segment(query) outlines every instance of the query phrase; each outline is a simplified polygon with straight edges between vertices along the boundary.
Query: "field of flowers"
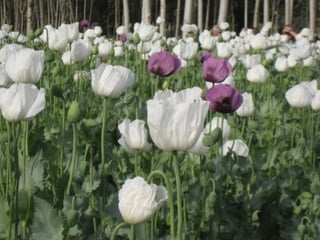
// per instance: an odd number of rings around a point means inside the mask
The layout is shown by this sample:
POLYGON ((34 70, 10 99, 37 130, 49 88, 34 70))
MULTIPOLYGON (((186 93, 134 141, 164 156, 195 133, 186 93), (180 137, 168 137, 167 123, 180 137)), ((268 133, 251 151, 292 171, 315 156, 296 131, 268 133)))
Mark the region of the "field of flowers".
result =
POLYGON ((320 93, 318 86, 320 67, 320 41, 314 41, 311 32, 305 27, 293 41, 289 42, 286 35, 271 32, 271 23, 266 25, 256 35, 249 29, 237 34, 229 30, 228 23, 221 23, 222 34, 216 37, 206 30, 199 32, 195 25, 183 25, 181 38, 160 36, 157 26, 136 23, 132 34, 120 25, 114 38, 106 38, 98 26, 79 31, 79 22, 55 27, 49 26, 24 35, 14 31, 9 24, 3 24, 0 31, 0 207, 0 239, 65 240, 79 239, 196 240, 241 240, 318 239, 320 232, 320 180, 319 171, 320 137, 319 123, 320 93))

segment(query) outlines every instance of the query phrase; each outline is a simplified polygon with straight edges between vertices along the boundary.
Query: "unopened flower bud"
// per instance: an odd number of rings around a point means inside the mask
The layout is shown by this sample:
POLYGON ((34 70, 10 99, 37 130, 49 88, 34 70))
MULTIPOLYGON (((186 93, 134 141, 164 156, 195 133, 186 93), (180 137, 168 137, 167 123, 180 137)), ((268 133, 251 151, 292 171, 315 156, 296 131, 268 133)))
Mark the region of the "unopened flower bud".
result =
POLYGON ((79 103, 77 101, 73 101, 70 106, 67 113, 67 121, 73 123, 77 122, 79 120, 80 116, 80 110, 79 103))
POLYGON ((43 33, 43 29, 41 28, 37 28, 34 34, 36 38, 37 37, 39 36, 43 33))
POLYGON ((136 32, 133 37, 133 42, 134 44, 138 44, 140 42, 140 38, 138 34, 136 32))
POLYGON ((214 129, 211 133, 204 136, 203 141, 202 141, 205 146, 211 146, 215 144, 217 142, 222 138, 222 132, 221 128, 218 127, 214 129))

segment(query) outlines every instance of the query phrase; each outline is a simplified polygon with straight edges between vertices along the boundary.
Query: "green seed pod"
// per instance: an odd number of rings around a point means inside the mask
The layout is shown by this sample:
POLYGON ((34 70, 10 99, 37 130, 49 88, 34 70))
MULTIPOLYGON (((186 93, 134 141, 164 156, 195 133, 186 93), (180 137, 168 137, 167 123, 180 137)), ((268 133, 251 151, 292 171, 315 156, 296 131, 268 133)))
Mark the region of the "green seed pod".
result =
POLYGON ((211 146, 215 144, 217 142, 222 138, 222 132, 221 128, 218 127, 216 128, 209 134, 205 135, 202 141, 202 143, 206 146, 211 146))
POLYGON ((299 236, 303 236, 305 231, 305 227, 306 228, 304 224, 299 224, 297 228, 299 236))
POLYGON ((35 38, 36 37, 40 36, 43 32, 43 29, 41 28, 37 28, 34 34, 35 34, 35 38))
POLYGON ((97 55, 98 53, 98 48, 95 44, 95 46, 93 46, 91 52, 93 55, 97 55))
POLYGON ((138 44, 140 42, 140 38, 138 34, 136 32, 133 37, 133 42, 134 44, 138 44))
POLYGON ((162 89, 168 89, 169 85, 169 82, 166 80, 165 80, 162 85, 162 89))
POLYGON ((99 123, 98 124, 97 120, 93 119, 85 119, 82 121, 85 126, 91 128, 89 127, 94 127, 98 125, 99 123))
POLYGON ((77 101, 73 101, 70 106, 67 113, 67 121, 72 123, 76 123, 75 122, 79 121, 80 117, 80 109, 79 105, 77 101))

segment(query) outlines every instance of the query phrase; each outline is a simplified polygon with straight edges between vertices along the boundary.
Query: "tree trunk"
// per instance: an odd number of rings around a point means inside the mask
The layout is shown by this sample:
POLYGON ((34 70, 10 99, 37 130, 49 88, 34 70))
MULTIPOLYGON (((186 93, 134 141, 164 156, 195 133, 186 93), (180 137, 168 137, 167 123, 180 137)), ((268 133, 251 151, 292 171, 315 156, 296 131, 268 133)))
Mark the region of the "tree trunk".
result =
POLYGON ((129 20, 130 22, 129 9, 128 0, 123 0, 123 24, 125 28, 126 32, 128 32, 129 28, 129 20))
POLYGON ((94 0, 90 0, 90 6, 89 13, 89 17, 88 18, 89 22, 91 22, 92 12, 93 4, 94 0))
POLYGON ((310 0, 309 3, 309 8, 310 12, 309 17, 309 27, 312 33, 315 33, 316 29, 316 22, 317 18, 316 13, 316 0, 310 0))
POLYGON ((260 0, 256 0, 255 4, 254 15, 253 27, 256 28, 258 27, 259 19, 259 12, 260 0))
POLYGON ((27 12, 26 16, 27 20, 26 30, 27 34, 31 29, 32 31, 32 9, 33 11, 32 6, 32 0, 28 0, 27 3, 27 12))
POLYGON ((166 0, 161 0, 160 5, 160 16, 161 20, 160 27, 160 35, 161 33, 164 37, 165 35, 165 29, 166 13, 166 0))
POLYGON ((219 24, 223 22, 226 22, 227 20, 227 14, 229 2, 229 0, 220 0, 219 10, 218 23, 219 24))
POLYGON ((244 29, 247 29, 248 27, 248 0, 244 0, 245 4, 244 2, 244 29))
POLYGON ((198 23, 199 31, 201 32, 203 29, 203 0, 198 0, 198 23))
POLYGON ((142 10, 141 17, 141 22, 144 23, 151 23, 151 9, 150 0, 143 0, 142 10))
POLYGON ((292 23, 293 7, 293 0, 286 0, 285 3, 285 24, 290 24, 292 23))
POLYGON ((270 4, 269 0, 264 0, 263 13, 264 11, 263 18, 263 23, 264 25, 271 20, 269 20, 270 18, 270 13, 269 8, 270 10, 269 6, 270 4))
POLYGON ((175 33, 175 37, 178 37, 179 33, 180 25, 180 20, 181 4, 181 0, 177 0, 177 7, 176 20, 175 33))
POLYGON ((192 7, 193 1, 191 0, 185 0, 184 14, 183 23, 184 24, 191 24, 192 22, 192 7))
POLYGON ((207 0, 206 13, 205 25, 205 29, 209 29, 209 22, 210 8, 210 0, 207 0))

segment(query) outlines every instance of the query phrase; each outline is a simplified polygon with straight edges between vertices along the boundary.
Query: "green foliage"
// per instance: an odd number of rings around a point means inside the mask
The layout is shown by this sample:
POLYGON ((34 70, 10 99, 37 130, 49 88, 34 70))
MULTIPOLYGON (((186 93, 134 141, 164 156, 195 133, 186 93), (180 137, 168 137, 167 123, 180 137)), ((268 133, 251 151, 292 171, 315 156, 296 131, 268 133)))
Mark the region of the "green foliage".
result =
POLYGON ((35 197, 34 202, 35 209, 33 221, 31 228, 32 233, 31 238, 33 240, 47 239, 58 240, 63 240, 63 220, 61 216, 50 204, 43 200, 39 198, 35 197))

